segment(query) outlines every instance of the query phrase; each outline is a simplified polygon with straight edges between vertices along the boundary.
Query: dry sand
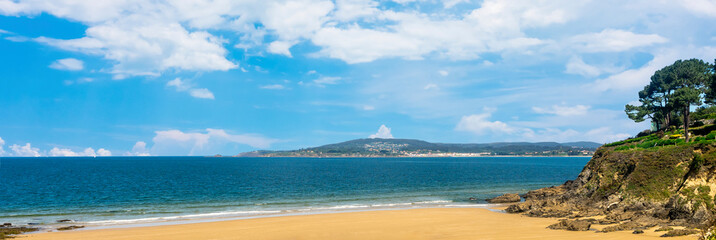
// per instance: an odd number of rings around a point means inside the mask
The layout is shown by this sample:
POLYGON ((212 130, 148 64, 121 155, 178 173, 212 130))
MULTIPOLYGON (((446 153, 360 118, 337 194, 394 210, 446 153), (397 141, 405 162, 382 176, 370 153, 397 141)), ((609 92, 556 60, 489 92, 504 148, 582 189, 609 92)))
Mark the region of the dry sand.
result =
MULTIPOLYGON (((356 239, 480 239, 591 239, 655 239, 664 232, 656 233, 651 229, 644 234, 636 235, 630 232, 596 233, 592 231, 584 232, 575 232, 546 229, 547 226, 558 221, 558 219, 534 218, 518 215, 493 212, 487 209, 471 208, 433 208, 427 209, 390 210, 275 217, 159 226, 41 233, 26 235, 19 239, 33 240, 96 239, 112 240, 117 239, 150 239, 154 240, 197 239, 307 239, 315 240, 356 239)), ((671 239, 697 239, 693 235, 688 237, 668 238, 671 239)))

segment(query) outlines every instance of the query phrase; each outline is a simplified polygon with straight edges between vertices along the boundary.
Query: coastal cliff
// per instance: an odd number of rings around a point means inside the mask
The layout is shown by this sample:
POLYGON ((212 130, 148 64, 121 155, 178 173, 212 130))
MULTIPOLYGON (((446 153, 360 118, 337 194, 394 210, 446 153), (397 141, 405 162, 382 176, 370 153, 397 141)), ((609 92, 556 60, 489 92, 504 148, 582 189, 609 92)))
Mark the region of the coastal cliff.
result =
POLYGON ((512 213, 522 213, 529 216, 549 217, 585 218, 594 224, 617 224, 602 231, 635 230, 660 226, 666 229, 670 226, 679 226, 706 229, 713 225, 716 184, 716 133, 712 125, 694 130, 694 142, 685 142, 675 129, 670 132, 659 132, 610 144, 600 147, 576 179, 557 186, 530 191, 523 196, 526 201, 509 206, 506 211, 512 213), (604 218, 593 218, 597 216, 604 216, 604 218))

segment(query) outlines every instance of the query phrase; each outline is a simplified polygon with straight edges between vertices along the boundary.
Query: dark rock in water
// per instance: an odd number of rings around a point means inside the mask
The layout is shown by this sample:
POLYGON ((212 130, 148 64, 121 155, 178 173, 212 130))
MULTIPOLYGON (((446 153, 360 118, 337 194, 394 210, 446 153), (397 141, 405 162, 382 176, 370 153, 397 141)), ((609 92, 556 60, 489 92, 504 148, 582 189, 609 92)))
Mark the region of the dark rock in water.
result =
POLYGON ((73 222, 73 220, 67 219, 60 219, 62 220, 57 220, 58 223, 73 222))
POLYGON ((2 226, 5 227, 9 227, 13 225, 10 223, 3 223, 2 226))
POLYGON ((477 198, 471 197, 467 200, 472 201, 477 201, 477 198))
POLYGON ((61 227, 56 230, 61 231, 73 230, 75 229, 84 228, 84 226, 78 225, 71 225, 73 226, 61 227))
POLYGON ((521 199, 521 197, 517 194, 512 193, 508 193, 501 196, 495 197, 496 198, 487 199, 485 200, 489 203, 510 203, 519 202, 521 199))
POLYGON ((32 226, 33 225, 41 225, 41 223, 29 223, 27 224, 32 226))
POLYGON ((556 230, 581 231, 588 231, 591 225, 590 221, 586 220, 571 220, 563 219, 558 223, 548 226, 548 228, 556 230))
POLYGON ((635 234, 643 234, 644 232, 645 231, 638 229, 640 230, 636 230, 631 233, 635 234))

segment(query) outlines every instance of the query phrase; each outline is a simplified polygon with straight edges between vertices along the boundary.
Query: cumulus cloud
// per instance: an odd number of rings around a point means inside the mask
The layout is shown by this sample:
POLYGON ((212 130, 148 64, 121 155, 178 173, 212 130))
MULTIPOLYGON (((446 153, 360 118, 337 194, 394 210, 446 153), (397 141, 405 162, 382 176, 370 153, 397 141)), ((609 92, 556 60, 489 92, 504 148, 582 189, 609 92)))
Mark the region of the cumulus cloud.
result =
POLYGON ((106 156, 110 156, 112 155, 110 151, 103 148, 101 148, 96 151, 92 148, 87 148, 80 152, 74 152, 72 149, 54 147, 49 151, 49 156, 56 157, 87 157, 106 156))
POLYGON ((376 139, 374 138, 386 139, 390 139, 394 138, 392 134, 391 133, 391 129, 385 126, 386 125, 381 125, 378 130, 377 133, 370 135, 369 138, 376 139))
POLYGON ((668 41, 667 39, 656 34, 638 34, 627 31, 615 29, 605 29, 598 33, 591 33, 583 34, 571 37, 569 41, 575 48, 583 52, 616 52, 625 51, 633 48, 654 45, 652 44, 664 43, 668 41))
POLYGON ((66 59, 61 59, 57 60, 50 65, 48 66, 51 68, 59 70, 76 71, 78 71, 84 69, 84 62, 80 60, 73 58, 64 58, 66 59))
POLYGON ((179 78, 175 78, 174 80, 167 82, 166 86, 175 88, 176 92, 188 92, 191 96, 195 98, 208 99, 215 99, 213 93, 209 90, 205 88, 193 88, 193 85, 187 81, 184 81, 179 78))
POLYGON ((209 151, 214 150, 221 146, 238 144, 243 145, 247 145, 254 148, 267 148, 279 140, 264 137, 256 134, 231 134, 221 129, 213 129, 209 128, 202 132, 185 132, 178 130, 155 131, 155 136, 152 140, 154 144, 151 149, 151 153, 159 155, 183 155, 214 154, 209 151))
POLYGON ((462 131, 469 132, 474 134, 481 135, 489 133, 503 133, 510 134, 514 133, 518 130, 514 128, 503 122, 499 121, 490 121, 491 113, 487 112, 487 113, 469 115, 467 116, 463 116, 457 125, 455 129, 458 131, 462 131))
MULTIPOLYGON (((84 37, 73 39, 59 39, 40 37, 34 40, 59 48, 103 57, 113 63, 112 71, 118 78, 141 75, 156 76, 167 70, 210 71, 224 71, 240 67, 227 57, 228 52, 223 45, 236 40, 234 46, 242 48, 260 47, 268 52, 292 57, 291 47, 307 40, 320 48, 316 56, 325 56, 342 60, 348 63, 363 63, 385 58, 420 59, 430 56, 444 57, 455 60, 478 59, 482 53, 530 53, 533 48, 547 44, 554 40, 529 37, 530 30, 564 24, 580 17, 601 4, 588 1, 549 0, 514 1, 485 0, 477 8, 456 14, 449 10, 434 14, 423 11, 419 4, 402 8, 383 8, 380 1, 368 0, 280 0, 258 1, 146 1, 132 0, 97 3, 93 1, 5 1, 0 3, 0 14, 10 16, 31 16, 44 13, 82 23, 88 26, 84 37), (226 39, 215 35, 219 32, 235 32, 236 38, 226 39)), ((618 29, 607 28, 602 31, 564 38, 576 49, 586 52, 612 52, 663 43, 668 40, 657 34, 640 34, 618 29)), ((705 0, 683 0, 678 3, 660 3, 668 7, 677 6, 712 17, 716 5, 705 0)), ((446 8, 451 8, 468 0, 448 0, 441 3, 446 8)), ((403 0, 398 3, 414 2, 403 0)))
POLYGON ((131 151, 126 153, 125 155, 128 156, 148 156, 152 155, 150 154, 146 144, 144 141, 139 141, 135 143, 131 151))
POLYGON ((582 105, 568 106, 554 105, 548 108, 534 107, 532 108, 534 112, 542 114, 551 114, 559 116, 573 116, 582 115, 586 115, 591 106, 582 105))
MULTIPOLYGON (((384 11, 377 15, 379 19, 395 23, 379 28, 366 28, 355 25, 344 27, 329 26, 319 29, 310 40, 321 48, 319 55, 340 59, 348 63, 362 63, 384 58, 399 58, 411 60, 422 59, 427 55, 434 54, 456 60, 477 59, 480 54, 488 52, 521 51, 544 44, 544 40, 524 36, 524 30, 562 23, 574 18, 573 9, 583 4, 572 1, 522 1, 518 4, 495 0, 488 0, 483 2, 480 8, 474 10, 463 16, 453 16, 445 19, 435 18, 430 15, 405 12, 384 11)), ((450 1, 455 4, 460 1, 450 1)))
POLYGON ((32 147, 30 143, 26 143, 25 145, 20 145, 14 144, 10 146, 10 150, 12 151, 12 156, 25 157, 40 157, 41 155, 38 148, 36 148, 32 147))

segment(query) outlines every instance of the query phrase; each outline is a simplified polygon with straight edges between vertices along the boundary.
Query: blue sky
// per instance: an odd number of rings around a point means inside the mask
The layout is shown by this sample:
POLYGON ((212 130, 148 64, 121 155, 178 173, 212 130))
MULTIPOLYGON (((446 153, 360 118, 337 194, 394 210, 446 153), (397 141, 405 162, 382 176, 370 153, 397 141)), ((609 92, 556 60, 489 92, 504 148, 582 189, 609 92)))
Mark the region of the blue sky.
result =
POLYGON ((711 0, 647 1, 587 1, 411 0, 377 1, 368 0, 202 1, 196 4, 183 1, 76 1, 0 0, 0 156, 151 155, 230 155, 258 149, 295 149, 366 137, 414 138, 435 142, 474 143, 505 141, 585 141, 608 142, 631 136, 648 127, 648 123, 633 123, 623 113, 624 104, 633 102, 653 72, 680 59, 697 58, 712 62, 716 56, 716 2, 711 0))

